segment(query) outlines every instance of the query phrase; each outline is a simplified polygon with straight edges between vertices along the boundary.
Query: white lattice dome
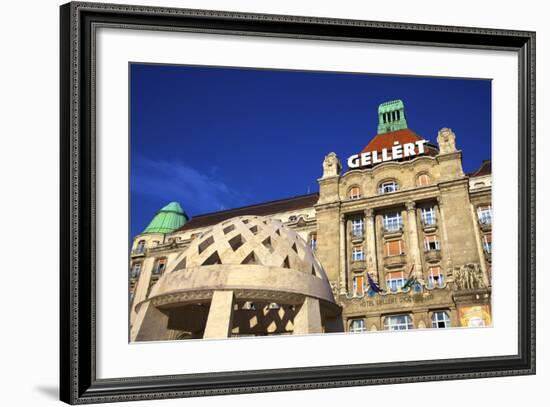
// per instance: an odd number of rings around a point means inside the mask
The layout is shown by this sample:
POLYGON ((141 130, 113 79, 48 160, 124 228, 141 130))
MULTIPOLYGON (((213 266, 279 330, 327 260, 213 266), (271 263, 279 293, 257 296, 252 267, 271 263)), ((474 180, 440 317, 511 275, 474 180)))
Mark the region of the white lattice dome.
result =
POLYGON ((272 300, 277 301, 298 302, 305 296, 311 296, 330 303, 334 303, 333 293, 326 275, 320 263, 305 240, 278 220, 254 216, 240 216, 218 223, 197 238, 173 261, 169 264, 165 273, 152 290, 150 297, 157 297, 157 302, 184 301, 184 293, 192 293, 189 300, 195 300, 202 295, 207 296, 211 290, 222 289, 235 290, 237 296, 243 298, 272 300), (164 296, 164 301, 159 298, 164 296))
POLYGON ((236 335, 296 334, 328 332, 338 332, 342 331, 341 309, 335 302, 331 287, 323 268, 306 242, 294 231, 274 219, 252 216, 240 216, 217 224, 193 240, 167 267, 165 272, 152 287, 148 298, 136 306, 137 316, 131 331, 133 340, 148 340, 167 337, 166 328, 188 333, 193 337, 215 338, 236 335))
POLYGON ((319 262, 306 242, 294 231, 284 226, 280 221, 263 217, 249 216, 242 216, 230 219, 214 226, 192 242, 176 263, 175 270, 216 264, 231 265, 257 265, 279 267, 310 274, 325 280, 326 276, 319 262))

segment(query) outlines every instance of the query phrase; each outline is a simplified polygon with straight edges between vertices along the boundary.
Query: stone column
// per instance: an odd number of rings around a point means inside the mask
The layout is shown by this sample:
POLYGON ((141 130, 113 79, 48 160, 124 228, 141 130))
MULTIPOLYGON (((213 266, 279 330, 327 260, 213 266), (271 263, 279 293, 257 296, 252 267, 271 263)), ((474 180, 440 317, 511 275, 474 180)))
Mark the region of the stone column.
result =
POLYGON ((347 262, 346 255, 346 247, 345 249, 346 242, 345 219, 345 215, 341 213, 340 218, 340 228, 339 226, 340 233, 340 237, 339 241, 340 247, 339 246, 340 256, 340 294, 343 295, 347 294, 346 273, 346 266, 347 262))
POLYGON ((408 230, 410 249, 410 257, 415 267, 415 272, 414 274, 417 279, 423 278, 423 276, 419 246, 417 226, 416 211, 416 206, 414 201, 407 201, 406 204, 408 224, 408 230))
POLYGON ((438 204, 437 206, 439 217, 437 221, 441 231, 442 235, 442 241, 441 248, 442 260, 441 265, 445 264, 446 280, 449 275, 452 275, 452 261, 450 253, 450 250, 448 250, 448 237, 444 212, 443 207, 443 203, 441 197, 438 197, 437 200, 438 204))
POLYGON ((304 303, 301 305, 294 318, 294 327, 293 334, 297 335, 304 334, 323 333, 321 318, 319 299, 310 297, 306 297, 304 303))
POLYGON ((365 238, 367 242, 367 271, 373 275, 375 281, 378 282, 379 280, 377 263, 376 244, 375 222, 374 215, 374 210, 370 208, 365 210, 365 238))
POLYGON ((204 334, 204 338, 225 338, 230 337, 233 323, 234 295, 233 291, 215 291, 213 295, 204 334))
POLYGON ((142 303, 136 318, 136 322, 132 328, 131 337, 131 341, 154 341, 167 339, 168 315, 164 313, 157 308, 150 302, 142 303))

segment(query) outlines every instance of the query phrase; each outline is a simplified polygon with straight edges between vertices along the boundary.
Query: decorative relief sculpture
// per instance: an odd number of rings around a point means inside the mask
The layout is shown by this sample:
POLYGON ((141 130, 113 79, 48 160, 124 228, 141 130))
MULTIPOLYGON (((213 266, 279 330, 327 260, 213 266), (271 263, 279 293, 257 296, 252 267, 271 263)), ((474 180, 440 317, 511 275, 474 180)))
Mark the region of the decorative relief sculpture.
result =
POLYGON ((467 289, 471 289, 486 288, 486 284, 483 277, 483 273, 479 265, 479 264, 469 263, 459 267, 455 267, 453 274, 454 281, 457 289, 462 290, 467 289))

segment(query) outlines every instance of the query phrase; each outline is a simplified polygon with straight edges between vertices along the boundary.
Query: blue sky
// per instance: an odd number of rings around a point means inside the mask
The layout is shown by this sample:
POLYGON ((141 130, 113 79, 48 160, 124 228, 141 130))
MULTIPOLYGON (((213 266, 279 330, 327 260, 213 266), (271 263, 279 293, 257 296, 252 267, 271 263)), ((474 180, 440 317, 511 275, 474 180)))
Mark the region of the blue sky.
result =
POLYGON ((377 108, 381 102, 396 99, 404 100, 408 126, 418 134, 435 143, 438 129, 449 126, 456 134, 457 145, 463 152, 463 165, 466 173, 478 169, 483 159, 491 159, 491 80, 458 79, 360 74, 138 64, 130 64, 130 101, 131 163, 130 167, 131 237, 140 233, 159 209, 171 201, 178 201, 190 216, 318 191, 317 178, 321 175, 323 157, 333 150, 344 163, 347 157, 361 150, 376 133, 378 121, 377 108))

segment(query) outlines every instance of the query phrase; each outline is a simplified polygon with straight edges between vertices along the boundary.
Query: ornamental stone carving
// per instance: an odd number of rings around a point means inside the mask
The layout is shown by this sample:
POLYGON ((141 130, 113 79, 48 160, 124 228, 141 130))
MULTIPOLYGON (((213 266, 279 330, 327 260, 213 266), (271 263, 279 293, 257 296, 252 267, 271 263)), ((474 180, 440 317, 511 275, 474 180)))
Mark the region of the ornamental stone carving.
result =
POLYGON ((335 152, 330 152, 325 158, 323 162, 323 178, 331 177, 340 175, 342 168, 341 162, 335 152))
POLYGON ((455 133, 451 129, 447 128, 443 128, 438 132, 437 141, 439 146, 440 154, 444 154, 456 152, 455 138, 455 133))
POLYGON ((483 276, 483 272, 479 264, 469 263, 460 267, 456 267, 453 271, 453 278, 457 289, 462 290, 483 288, 487 288, 483 276))

